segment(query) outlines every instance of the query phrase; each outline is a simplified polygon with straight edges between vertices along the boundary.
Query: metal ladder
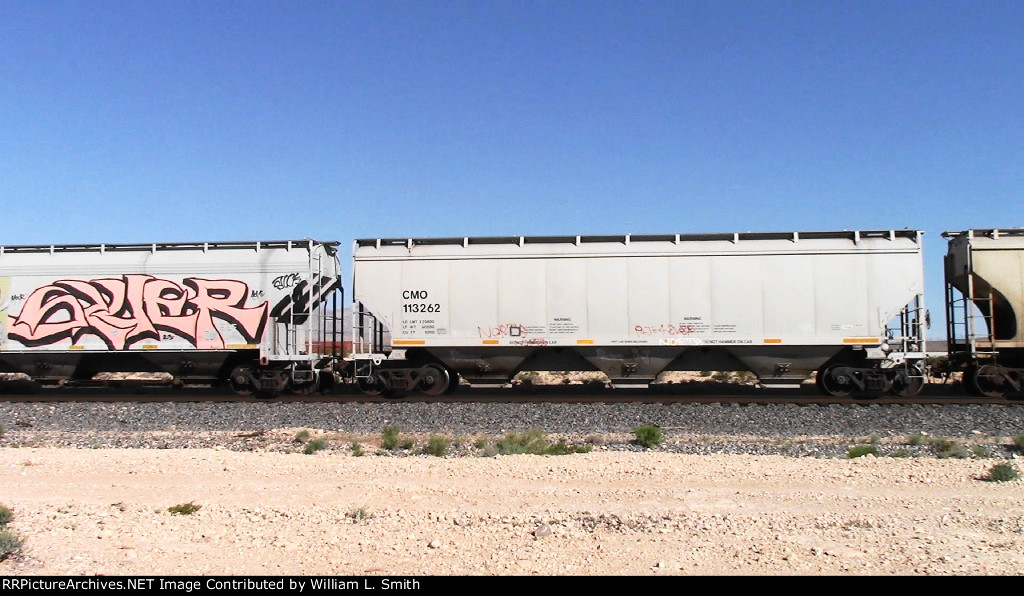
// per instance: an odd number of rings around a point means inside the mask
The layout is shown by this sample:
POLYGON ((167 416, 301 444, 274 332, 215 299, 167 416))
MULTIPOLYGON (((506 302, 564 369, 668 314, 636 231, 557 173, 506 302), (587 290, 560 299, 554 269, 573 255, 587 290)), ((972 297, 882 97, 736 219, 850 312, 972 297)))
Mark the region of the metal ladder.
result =
POLYGON ((961 294, 962 298, 955 298, 955 289, 952 283, 946 282, 946 299, 949 306, 947 314, 947 335, 950 355, 956 354, 961 355, 966 354, 965 360, 976 361, 978 356, 993 358, 997 355, 993 334, 995 319, 994 301, 991 292, 986 295, 979 295, 975 287, 974 276, 966 271, 967 291, 961 294), (983 351, 978 349, 979 339, 987 343, 987 349, 983 351), (972 314, 972 305, 978 306, 979 315, 972 314), (984 333, 979 333, 979 319, 984 328, 984 333))
POLYGON ((385 352, 384 339, 384 326, 370 311, 366 310, 361 302, 354 301, 352 313, 352 328, 353 354, 379 354, 385 352))

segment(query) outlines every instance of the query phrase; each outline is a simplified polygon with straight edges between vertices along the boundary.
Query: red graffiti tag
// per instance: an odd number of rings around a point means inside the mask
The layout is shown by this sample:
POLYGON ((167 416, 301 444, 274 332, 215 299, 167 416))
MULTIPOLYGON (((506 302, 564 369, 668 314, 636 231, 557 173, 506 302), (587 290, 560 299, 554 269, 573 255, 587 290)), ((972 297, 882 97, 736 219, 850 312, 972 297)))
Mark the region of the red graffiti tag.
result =
POLYGON ((524 337, 528 335, 526 327, 520 324, 501 324, 493 327, 478 327, 478 333, 480 338, 510 337, 524 337))
POLYGON ((257 342, 262 336, 267 320, 268 303, 250 307, 243 306, 250 291, 246 283, 234 280, 184 279, 181 284, 147 275, 124 275, 121 279, 107 278, 88 281, 62 280, 35 290, 25 300, 22 309, 9 329, 9 337, 29 346, 49 345, 68 338, 77 343, 82 336, 92 334, 102 339, 111 350, 122 350, 143 339, 159 340, 159 332, 169 332, 185 338, 198 349, 224 349, 226 342, 214 323, 214 318, 232 322, 247 342, 257 342))

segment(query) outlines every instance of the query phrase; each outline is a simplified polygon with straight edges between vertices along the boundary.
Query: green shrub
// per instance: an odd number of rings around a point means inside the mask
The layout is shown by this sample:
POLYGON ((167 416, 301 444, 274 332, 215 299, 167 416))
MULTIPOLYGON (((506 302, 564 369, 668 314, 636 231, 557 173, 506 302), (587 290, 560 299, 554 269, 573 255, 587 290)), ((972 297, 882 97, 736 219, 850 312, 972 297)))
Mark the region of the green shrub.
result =
POLYGON ((14 516, 13 511, 8 507, 0 504, 0 527, 6 526, 12 521, 14 516))
POLYGON ((889 456, 895 458, 908 458, 911 456, 910 452, 906 449, 901 448, 896 450, 889 456))
POLYGON ((994 465, 990 470, 987 478, 989 481, 1000 482, 1013 481, 1020 478, 1020 472, 1012 463, 1006 462, 1005 462, 994 465))
POLYGON ((361 446, 358 442, 351 442, 351 452, 353 456, 360 457, 365 455, 365 454, 361 446))
POLYGON ((499 455, 529 454, 542 455, 549 445, 545 437, 545 433, 540 429, 532 429, 524 433, 509 433, 495 442, 495 446, 499 455))
POLYGON ((851 459, 869 455, 876 456, 878 455, 878 451, 876 445, 857 445, 859 446, 850 447, 847 452, 847 457, 851 459))
POLYGON ((402 440, 400 445, 402 449, 408 450, 412 450, 415 445, 414 439, 408 438, 403 440, 402 440))
POLYGON ((326 448, 328 444, 328 440, 321 438, 317 438, 319 439, 312 440, 307 443, 303 450, 303 453, 309 455, 326 448))
POLYGON ((302 429, 296 433, 293 439, 293 442, 300 443, 308 441, 310 438, 310 430, 302 429))
POLYGON ((396 426, 389 426, 384 428, 383 433, 382 431, 381 445, 384 449, 393 450, 397 448, 399 444, 399 428, 396 426))
POLYGON ((441 457, 446 454, 451 444, 451 440, 445 437, 437 435, 431 435, 425 448, 424 452, 427 454, 441 457))
POLYGON ((176 505, 169 507, 168 510, 171 514, 178 515, 190 515, 198 511, 203 506, 193 503, 195 502, 189 502, 176 505))
POLYGON ((969 458, 970 454, 966 447, 956 442, 949 439, 935 438, 928 441, 934 454, 940 459, 951 458, 959 458, 957 459, 969 458))
POLYGON ((655 425, 647 425, 639 427, 634 430, 634 434, 637 440, 643 447, 648 448, 660 444, 665 440, 659 427, 655 425))
POLYGON ((24 543, 24 539, 12 531, 5 529, 0 529, 0 560, 4 560, 18 552, 22 547, 24 543))
POLYGON ((563 438, 556 443, 549 446, 544 454, 547 455, 564 455, 580 453, 588 453, 592 451, 593 446, 589 444, 577 444, 571 445, 566 443, 566 442, 563 438))
POLYGON ((586 453, 592 451, 592 445, 586 444, 568 444, 565 439, 561 439, 556 443, 551 443, 542 429, 532 429, 525 433, 510 433, 497 440, 492 448, 484 446, 485 455, 511 455, 520 454, 543 455, 564 455, 576 453, 586 453))
POLYGON ((908 444, 913 445, 919 445, 923 444, 924 440, 924 435, 918 433, 908 436, 907 440, 908 444))

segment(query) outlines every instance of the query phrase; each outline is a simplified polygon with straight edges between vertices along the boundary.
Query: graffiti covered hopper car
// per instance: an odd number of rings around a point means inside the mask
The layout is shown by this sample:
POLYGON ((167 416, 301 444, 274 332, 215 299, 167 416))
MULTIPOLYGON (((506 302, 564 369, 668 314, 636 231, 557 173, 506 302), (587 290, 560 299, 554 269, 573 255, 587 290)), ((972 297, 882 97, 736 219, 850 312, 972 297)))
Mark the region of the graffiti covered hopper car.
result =
POLYGON ((156 244, 19 246, 0 247, 0 372, 23 373, 42 383, 61 384, 92 379, 97 373, 136 371, 169 373, 179 383, 228 381, 237 392, 273 395, 286 390, 305 392, 317 389, 325 359, 324 346, 339 334, 324 302, 340 288, 340 272, 335 243, 303 240, 295 241, 156 244))

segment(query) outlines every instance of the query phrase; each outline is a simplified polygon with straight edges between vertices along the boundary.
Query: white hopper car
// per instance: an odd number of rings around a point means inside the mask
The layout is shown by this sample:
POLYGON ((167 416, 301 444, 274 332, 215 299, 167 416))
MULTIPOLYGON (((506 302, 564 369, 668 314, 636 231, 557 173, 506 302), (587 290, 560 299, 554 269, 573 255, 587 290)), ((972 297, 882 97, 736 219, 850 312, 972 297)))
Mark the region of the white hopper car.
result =
POLYGON ((820 389, 831 395, 871 392, 916 393, 922 385, 927 321, 923 295, 922 232, 908 230, 839 232, 356 240, 353 253, 354 349, 352 371, 361 388, 370 394, 417 390, 433 396, 453 390, 460 376, 472 382, 506 382, 518 372, 538 370, 592 370, 604 372, 614 384, 652 383, 662 372, 680 370, 751 370, 764 385, 798 383, 817 370, 820 389))
POLYGON ((0 372, 25 374, 43 384, 87 383, 103 372, 158 372, 171 375, 177 384, 228 382, 236 392, 270 396, 286 391, 304 393, 316 390, 333 375, 326 375, 342 331, 323 307, 329 296, 336 300, 341 275, 334 242, 298 241, 98 245, 0 246, 0 372))

